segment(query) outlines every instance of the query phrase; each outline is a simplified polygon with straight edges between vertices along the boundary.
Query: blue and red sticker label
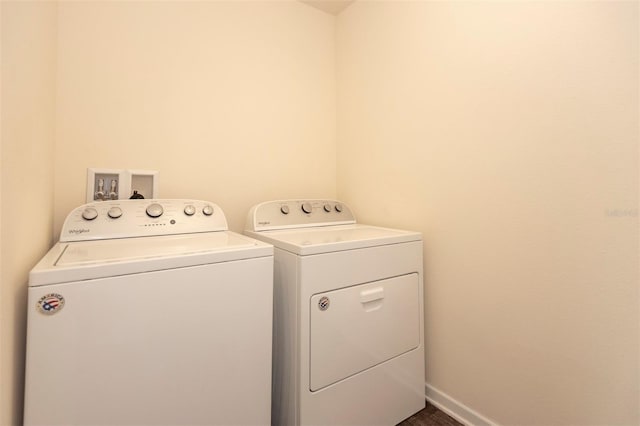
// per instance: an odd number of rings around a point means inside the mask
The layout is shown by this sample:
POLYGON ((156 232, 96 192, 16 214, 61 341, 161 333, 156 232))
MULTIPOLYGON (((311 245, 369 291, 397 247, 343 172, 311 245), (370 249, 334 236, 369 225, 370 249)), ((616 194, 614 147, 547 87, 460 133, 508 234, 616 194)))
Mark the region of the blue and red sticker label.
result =
POLYGON ((38 300, 36 308, 37 308, 39 312, 48 315, 52 315, 58 312, 63 308, 65 304, 65 300, 63 296, 59 294, 55 293, 50 293, 43 296, 38 300))

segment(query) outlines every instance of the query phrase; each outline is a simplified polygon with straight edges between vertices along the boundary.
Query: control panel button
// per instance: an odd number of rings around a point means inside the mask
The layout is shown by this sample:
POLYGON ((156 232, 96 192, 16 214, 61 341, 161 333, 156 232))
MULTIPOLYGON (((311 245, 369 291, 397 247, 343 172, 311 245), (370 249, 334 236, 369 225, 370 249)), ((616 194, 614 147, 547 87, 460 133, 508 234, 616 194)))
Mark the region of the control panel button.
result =
POLYGON ((196 209, 194 205, 188 205, 184 207, 184 212, 187 216, 191 216, 195 214, 196 213, 196 209))
POLYGON ((202 211, 204 215, 209 216, 211 216, 212 215, 214 211, 212 206, 211 205, 208 205, 204 206, 202 211))
POLYGON ((312 211, 312 207, 310 203, 306 202, 302 204, 301 208, 304 213, 310 214, 312 211))
POLYGON ((154 203, 149 205, 146 209, 146 213, 149 217, 154 218, 160 217, 163 213, 163 208, 160 204, 156 203, 154 203))
POLYGON ((98 212, 95 208, 87 207, 82 213, 82 218, 89 221, 93 220, 98 216, 98 212))
POLYGON ((288 205, 282 205, 280 209, 281 213, 286 214, 284 215, 289 214, 290 211, 288 205))
POLYGON ((323 207, 324 211, 327 212, 331 212, 332 208, 331 210, 331 205, 327 203, 325 203, 323 207))
POLYGON ((119 207, 113 207, 108 210, 108 216, 113 219, 116 219, 121 217, 123 213, 121 208, 119 207))
POLYGON ((342 205, 338 203, 338 204, 334 205, 336 206, 334 207, 336 212, 341 213, 343 211, 343 207, 342 205))

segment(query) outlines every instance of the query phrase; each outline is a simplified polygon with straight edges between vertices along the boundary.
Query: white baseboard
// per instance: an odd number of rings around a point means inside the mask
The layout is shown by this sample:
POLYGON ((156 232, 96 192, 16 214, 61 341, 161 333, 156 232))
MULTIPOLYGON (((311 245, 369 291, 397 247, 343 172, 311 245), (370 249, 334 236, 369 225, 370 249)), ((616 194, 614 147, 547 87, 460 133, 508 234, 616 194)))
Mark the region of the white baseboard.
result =
POLYGON ((497 423, 480 414, 443 392, 428 384, 425 384, 425 391, 426 399, 432 404, 455 419, 464 424, 470 426, 499 426, 497 423))

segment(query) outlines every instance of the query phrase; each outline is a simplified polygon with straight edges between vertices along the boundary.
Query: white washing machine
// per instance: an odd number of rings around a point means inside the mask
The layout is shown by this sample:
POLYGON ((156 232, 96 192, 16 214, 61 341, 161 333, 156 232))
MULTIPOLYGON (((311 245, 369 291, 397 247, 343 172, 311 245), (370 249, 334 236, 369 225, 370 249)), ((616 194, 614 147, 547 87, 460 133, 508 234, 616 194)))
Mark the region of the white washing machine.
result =
POLYGON ((357 224, 351 211, 344 203, 328 200, 285 200, 257 204, 249 212, 245 234, 274 245, 274 366, 272 408, 272 425, 394 425, 425 407, 424 389, 423 292, 422 239, 419 233, 357 224))
POLYGON ((29 279, 25 406, 25 425, 262 425, 270 421, 273 248, 268 244, 228 231, 224 212, 216 205, 202 200, 111 200, 84 205, 71 212, 64 223, 60 240, 32 270, 29 279))

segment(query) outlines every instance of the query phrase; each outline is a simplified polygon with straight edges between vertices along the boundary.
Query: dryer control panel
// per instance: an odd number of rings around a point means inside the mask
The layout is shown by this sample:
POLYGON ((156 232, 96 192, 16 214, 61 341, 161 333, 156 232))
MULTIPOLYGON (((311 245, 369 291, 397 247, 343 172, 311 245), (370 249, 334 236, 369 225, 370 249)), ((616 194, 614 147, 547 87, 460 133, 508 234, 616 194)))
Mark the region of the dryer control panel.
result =
POLYGON ((253 206, 249 212, 245 228, 249 231, 262 231, 282 229, 301 228, 332 225, 352 224, 356 223, 355 217, 349 207, 340 201, 332 200, 279 200, 266 202, 253 206))
POLYGON ((110 239, 165 235, 198 233, 228 230, 226 218, 222 210, 215 204, 207 201, 184 199, 135 199, 131 200, 117 200, 96 202, 83 205, 75 209, 66 217, 60 236, 62 242, 110 239))

